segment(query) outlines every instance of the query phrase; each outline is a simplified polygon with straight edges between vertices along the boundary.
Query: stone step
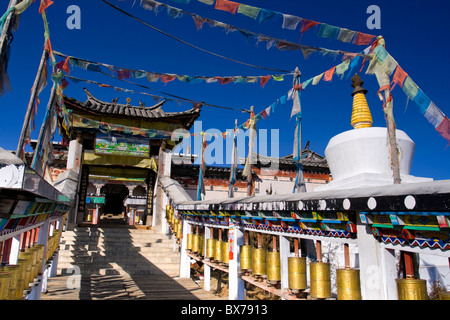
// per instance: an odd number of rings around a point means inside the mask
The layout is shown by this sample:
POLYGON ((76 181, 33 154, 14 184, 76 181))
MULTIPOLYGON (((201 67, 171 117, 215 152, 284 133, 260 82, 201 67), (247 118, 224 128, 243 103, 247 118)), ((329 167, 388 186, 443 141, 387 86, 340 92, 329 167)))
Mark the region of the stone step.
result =
MULTIPOLYGON (((127 256, 116 256, 110 257, 112 256, 92 255, 80 255, 78 256, 61 256, 58 261, 59 264, 64 262, 83 263, 88 263, 107 262, 111 261, 125 263, 129 263, 131 257, 127 256)), ((151 263, 179 263, 179 256, 170 256, 166 255, 164 256, 151 256, 148 258, 142 256, 140 258, 144 263, 147 261, 151 263)))
POLYGON ((77 273, 74 272, 74 265, 63 265, 58 268, 58 274, 63 275, 82 275, 80 276, 89 275, 89 276, 96 275, 138 275, 169 274, 175 276, 177 276, 179 272, 179 268, 178 264, 170 265, 159 266, 155 265, 148 266, 145 268, 118 265, 118 267, 112 266, 109 264, 105 264, 96 266, 88 265, 89 266, 75 265, 81 269, 77 269, 77 273))
POLYGON ((102 233, 98 234, 80 233, 72 233, 70 234, 65 234, 64 233, 63 238, 81 238, 79 239, 87 238, 91 238, 96 239, 100 238, 115 239, 119 238, 120 239, 126 238, 129 239, 153 239, 157 238, 166 239, 170 239, 174 238, 173 235, 169 235, 154 233, 149 233, 127 234, 123 233, 115 234, 108 234, 102 233))
POLYGON ((131 250, 112 250, 108 251, 96 250, 60 250, 59 255, 60 259, 64 257, 71 257, 84 256, 86 255, 100 257, 98 256, 112 257, 135 256, 137 255, 145 257, 162 257, 169 256, 180 257, 180 252, 175 252, 170 249, 166 248, 145 248, 142 251, 141 248, 131 248, 131 250))
POLYGON ((150 243, 134 245, 130 244, 118 244, 114 245, 112 244, 92 244, 76 243, 70 244, 63 243, 59 246, 61 250, 77 251, 80 250, 84 250, 95 251, 93 250, 102 251, 128 251, 132 248, 134 248, 133 252, 134 251, 144 252, 147 251, 151 251, 155 249, 161 249, 172 250, 174 247, 174 243, 150 243))

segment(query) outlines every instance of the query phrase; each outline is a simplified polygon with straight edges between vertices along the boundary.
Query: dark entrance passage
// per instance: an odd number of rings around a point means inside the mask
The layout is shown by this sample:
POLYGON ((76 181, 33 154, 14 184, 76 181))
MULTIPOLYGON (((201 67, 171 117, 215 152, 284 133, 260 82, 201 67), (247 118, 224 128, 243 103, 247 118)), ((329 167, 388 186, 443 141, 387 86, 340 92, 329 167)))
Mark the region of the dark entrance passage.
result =
POLYGON ((125 199, 129 193, 128 189, 125 185, 121 184, 113 184, 109 183, 102 187, 101 193, 105 195, 105 203, 101 219, 102 223, 114 222, 120 224, 125 223, 124 216, 125 209, 124 204, 125 199))

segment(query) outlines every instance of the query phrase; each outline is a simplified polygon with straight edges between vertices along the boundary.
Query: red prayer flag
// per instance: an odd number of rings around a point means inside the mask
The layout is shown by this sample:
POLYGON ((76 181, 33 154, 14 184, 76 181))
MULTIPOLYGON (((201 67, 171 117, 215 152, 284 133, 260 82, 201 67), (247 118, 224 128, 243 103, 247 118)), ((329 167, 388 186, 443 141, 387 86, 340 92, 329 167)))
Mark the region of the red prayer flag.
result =
POLYGON ((436 129, 442 137, 447 140, 447 141, 450 145, 450 120, 446 117, 445 117, 441 124, 436 128, 436 129))
POLYGON ((68 74, 70 74, 70 70, 69 65, 70 58, 68 57, 67 57, 64 62, 63 66, 62 66, 61 70, 65 71, 68 74))
POLYGON ((398 65, 395 74, 394 72, 393 80, 391 84, 391 92, 397 84, 401 86, 399 87, 403 87, 403 84, 408 76, 408 74, 398 65))
POLYGON ((52 55, 52 48, 50 40, 50 38, 48 38, 45 44, 44 49, 45 50, 50 54, 48 55, 52 55))
POLYGON ((218 80, 221 85, 228 84, 232 82, 233 82, 233 78, 229 77, 217 77, 218 80))
POLYGON ((238 10, 240 4, 232 1, 224 0, 217 0, 215 5, 215 9, 220 10, 226 11, 232 13, 232 14, 236 14, 238 10))
POLYGON ((176 76, 170 75, 161 75, 160 78, 163 83, 167 83, 171 81, 175 80, 176 76))
POLYGON ((269 80, 271 76, 261 76, 260 79, 260 84, 263 88, 265 85, 269 80))
POLYGON ((321 23, 315 21, 304 19, 303 19, 301 23, 300 32, 303 33, 310 29, 311 28, 321 23))
POLYGON ((52 0, 41 0, 40 6, 39 9, 39 13, 42 14, 44 10, 54 3, 52 0))
POLYGON ((373 39, 377 37, 376 36, 368 34, 360 33, 362 32, 357 32, 357 34, 353 41, 353 44, 358 45, 369 45, 371 44, 373 39))
POLYGON ((263 110, 260 114, 262 115, 264 119, 267 119, 268 116, 266 110, 263 110))
POLYGON ((331 81, 335 71, 336 67, 336 66, 332 68, 325 72, 324 77, 324 81, 331 81))

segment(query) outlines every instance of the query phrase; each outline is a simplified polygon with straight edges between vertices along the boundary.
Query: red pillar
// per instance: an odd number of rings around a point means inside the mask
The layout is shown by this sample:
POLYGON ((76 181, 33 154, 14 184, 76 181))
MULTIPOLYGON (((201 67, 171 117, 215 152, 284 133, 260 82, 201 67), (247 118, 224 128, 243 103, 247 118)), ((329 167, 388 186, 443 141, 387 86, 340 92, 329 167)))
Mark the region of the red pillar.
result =
POLYGON ((12 238, 8 238, 10 239, 5 240, 3 244, 2 256, 1 261, 2 264, 7 264, 9 263, 10 251, 11 253, 12 238))

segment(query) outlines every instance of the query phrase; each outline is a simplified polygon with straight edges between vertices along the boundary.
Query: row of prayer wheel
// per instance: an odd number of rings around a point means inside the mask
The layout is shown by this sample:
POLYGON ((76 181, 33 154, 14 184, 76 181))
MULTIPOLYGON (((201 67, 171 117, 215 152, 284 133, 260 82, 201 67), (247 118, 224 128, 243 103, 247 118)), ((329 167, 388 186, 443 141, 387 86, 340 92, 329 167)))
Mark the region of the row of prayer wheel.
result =
POLYGON ((205 247, 205 240, 204 236, 192 233, 187 235, 187 244, 186 249, 191 252, 199 255, 211 261, 218 263, 225 264, 229 264, 229 245, 228 241, 224 241, 215 239, 214 238, 206 239, 206 250, 205 247))
POLYGON ((52 257, 59 245, 60 234, 60 230, 54 230, 53 235, 48 238, 46 253, 44 250, 45 246, 37 244, 20 252, 19 253, 18 261, 16 265, 12 265, 0 266, 0 300, 19 300, 23 299, 24 291, 29 289, 30 285, 42 272, 42 268, 45 257, 52 257))
POLYGON ((182 236, 182 226, 181 219, 179 219, 175 218, 174 209, 171 205, 167 205, 166 208, 166 218, 173 232, 179 243, 182 236))
MULTIPOLYGON (((245 245, 240 247, 240 261, 241 271, 252 274, 254 277, 267 278, 268 283, 275 284, 281 281, 281 276, 280 253, 277 251, 267 251, 261 248, 255 248, 250 245, 245 245)), ((310 269, 310 295, 312 298, 321 299, 331 298, 331 279, 330 264, 322 262, 309 263, 310 269)), ((359 274, 359 270, 345 269, 337 270, 337 282, 338 300, 361 300, 359 274)), ((305 257, 294 256, 288 258, 288 286, 292 293, 297 294, 307 289, 307 265, 305 257)))
POLYGON ((33 283, 40 273, 41 275, 44 256, 44 245, 37 245, 20 252, 18 262, 16 265, 8 265, 0 267, 0 300, 19 300, 23 298, 24 289, 25 291, 30 287, 30 283, 33 283))

